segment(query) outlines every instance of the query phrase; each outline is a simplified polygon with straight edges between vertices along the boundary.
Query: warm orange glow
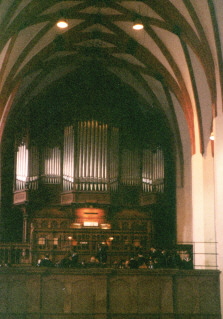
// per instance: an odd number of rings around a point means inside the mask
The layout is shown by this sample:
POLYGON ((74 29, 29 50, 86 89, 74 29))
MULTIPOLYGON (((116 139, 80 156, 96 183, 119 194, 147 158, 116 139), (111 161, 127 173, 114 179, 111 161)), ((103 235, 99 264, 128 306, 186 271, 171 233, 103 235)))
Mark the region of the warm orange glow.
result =
POLYGON ((72 223, 71 226, 71 228, 76 228, 80 229, 81 228, 81 224, 79 223, 72 223))
POLYGON ((136 20, 133 26, 133 29, 136 30, 142 30, 144 27, 141 21, 142 20, 136 20))
POLYGON ((86 208, 79 208, 75 210, 75 223, 80 223, 85 227, 97 227, 105 222, 105 211, 104 209, 88 207, 86 208))
POLYGON ((101 229, 111 229, 111 225, 109 224, 101 224, 100 227, 101 225, 101 229))
POLYGON ((57 23, 57 27, 61 29, 64 29, 68 27, 68 23, 64 20, 59 20, 57 23))

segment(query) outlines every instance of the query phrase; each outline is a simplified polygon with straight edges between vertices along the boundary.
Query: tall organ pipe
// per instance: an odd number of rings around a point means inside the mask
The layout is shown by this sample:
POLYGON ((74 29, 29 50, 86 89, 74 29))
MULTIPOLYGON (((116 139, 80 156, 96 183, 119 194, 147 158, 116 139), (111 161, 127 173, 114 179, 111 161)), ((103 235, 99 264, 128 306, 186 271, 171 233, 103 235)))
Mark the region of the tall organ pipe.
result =
POLYGON ((18 148, 16 156, 16 190, 24 189, 25 188, 25 184, 27 180, 28 176, 28 157, 29 155, 27 147, 25 144, 21 144, 18 148))
POLYGON ((63 162, 63 189, 68 191, 72 189, 73 188, 74 176, 74 131, 72 126, 70 126, 65 128, 64 133, 64 143, 63 162))

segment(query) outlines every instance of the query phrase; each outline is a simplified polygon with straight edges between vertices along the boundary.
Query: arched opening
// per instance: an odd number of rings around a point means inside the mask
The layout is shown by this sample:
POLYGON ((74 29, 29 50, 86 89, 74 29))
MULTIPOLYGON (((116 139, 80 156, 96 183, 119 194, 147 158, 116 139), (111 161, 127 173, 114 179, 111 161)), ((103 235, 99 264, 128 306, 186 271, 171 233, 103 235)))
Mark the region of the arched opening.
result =
MULTIPOLYGON (((7 186, 3 191, 6 197, 5 207, 26 205, 28 218, 26 234, 30 235, 35 246, 34 251, 41 250, 40 239, 45 238, 45 249, 63 250, 67 245, 75 242, 79 249, 87 255, 87 250, 96 249, 97 243, 117 235, 113 245, 126 252, 141 245, 147 248, 151 245, 162 247, 170 247, 175 244, 176 237, 175 214, 175 168, 174 151, 171 132, 164 115, 158 108, 149 105, 131 88, 106 69, 94 64, 82 67, 45 89, 26 106, 20 105, 20 112, 16 108, 11 112, 3 140, 4 155, 3 160, 3 181, 7 186), (85 240, 83 233, 91 233, 91 242, 85 240), (57 230, 51 227, 56 221, 59 226, 57 230), (92 233, 100 230, 101 236, 92 233), (5 172, 4 162, 9 166, 5 172)), ((9 226, 6 233, 14 232, 9 226)))

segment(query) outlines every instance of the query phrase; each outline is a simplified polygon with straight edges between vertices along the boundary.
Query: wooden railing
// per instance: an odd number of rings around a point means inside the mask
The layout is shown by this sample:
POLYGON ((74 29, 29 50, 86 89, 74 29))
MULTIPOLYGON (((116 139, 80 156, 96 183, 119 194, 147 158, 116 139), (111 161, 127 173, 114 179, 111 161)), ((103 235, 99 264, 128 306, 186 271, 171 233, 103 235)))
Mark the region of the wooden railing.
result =
POLYGON ((6 266, 24 264, 30 264, 31 262, 31 251, 30 246, 29 244, 19 243, 0 243, 0 263, 1 267, 6 266))
MULTIPOLYGON (((38 259, 48 253, 55 263, 62 259, 65 254, 74 247, 72 241, 59 241, 57 246, 53 241, 49 240, 42 246, 41 246, 36 243, 28 244, 30 243, 0 243, 0 267, 15 265, 35 265, 38 259)), ((194 265, 194 269, 218 269, 217 262, 217 252, 213 250, 216 243, 191 243, 187 244, 184 243, 176 245, 171 251, 178 253, 183 257, 183 256, 186 251, 190 251, 194 265), (210 247, 209 251, 203 252, 195 247, 202 244, 210 247), (199 264, 201 260, 206 260, 203 264, 199 264)), ((107 266, 109 267, 113 265, 114 261, 122 259, 128 259, 133 253, 137 254, 137 246, 131 246, 123 242, 123 245, 118 245, 114 244, 108 248, 108 261, 107 266)), ((92 256, 97 254, 97 249, 98 239, 88 238, 82 237, 75 247, 79 255, 79 261, 87 261, 92 256)), ((145 245, 144 249, 145 255, 148 256, 149 247, 145 245)))

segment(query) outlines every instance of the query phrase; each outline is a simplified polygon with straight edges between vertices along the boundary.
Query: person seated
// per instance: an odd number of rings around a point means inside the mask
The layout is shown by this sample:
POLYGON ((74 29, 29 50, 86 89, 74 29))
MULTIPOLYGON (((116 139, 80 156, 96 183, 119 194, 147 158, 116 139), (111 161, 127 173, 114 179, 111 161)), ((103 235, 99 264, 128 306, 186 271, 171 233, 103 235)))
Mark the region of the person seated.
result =
POLYGON ((86 265, 89 267, 99 267, 100 264, 98 259, 94 256, 91 256, 89 263, 86 265))
POLYGON ((147 265, 148 263, 148 269, 154 269, 154 262, 152 257, 149 257, 148 261, 147 265))
POLYGON ((129 261, 128 265, 130 269, 138 269, 138 262, 134 256, 131 256, 130 260, 129 261))
POLYGON ((170 249, 167 259, 167 267, 170 268, 181 268, 181 261, 180 252, 175 250, 176 249, 172 249, 171 251, 170 249))
POLYGON ((54 267, 54 265, 52 261, 50 259, 48 254, 47 253, 43 259, 42 258, 39 264, 40 267, 54 267))
POLYGON ((125 269, 126 267, 126 261, 123 259, 121 259, 118 265, 118 268, 121 269, 125 269))
POLYGON ((167 250, 166 249, 162 249, 160 254, 159 257, 159 262, 160 268, 167 268, 167 264, 168 258, 167 250))
POLYGON ((71 254, 71 260, 70 267, 77 267, 78 265, 78 254, 75 248, 73 248, 71 254))
POLYGON ((153 262, 153 269, 157 269, 161 268, 161 266, 159 258, 155 258, 153 262))
POLYGON ((107 250, 108 248, 106 244, 99 244, 98 249, 97 257, 100 263, 102 264, 106 264, 107 260, 107 250))
POLYGON ((147 266, 146 262, 142 262, 144 263, 140 264, 138 268, 141 269, 148 269, 148 264, 147 266))
POLYGON ((146 263, 146 259, 141 251, 138 253, 138 255, 137 259, 139 267, 144 264, 146 263))
POLYGON ((65 257, 59 262, 58 266, 62 268, 69 268, 71 265, 71 254, 69 253, 68 252, 66 256, 65 254, 65 257))
POLYGON ((181 267, 179 268, 184 269, 193 269, 193 262, 191 256, 189 252, 186 252, 181 262, 181 267))
POLYGON ((113 268, 117 269, 119 267, 119 263, 116 259, 114 262, 113 260, 112 267, 113 268))
POLYGON ((153 262, 155 259, 155 258, 159 258, 159 252, 155 247, 151 247, 148 254, 149 259, 152 259, 153 262))

